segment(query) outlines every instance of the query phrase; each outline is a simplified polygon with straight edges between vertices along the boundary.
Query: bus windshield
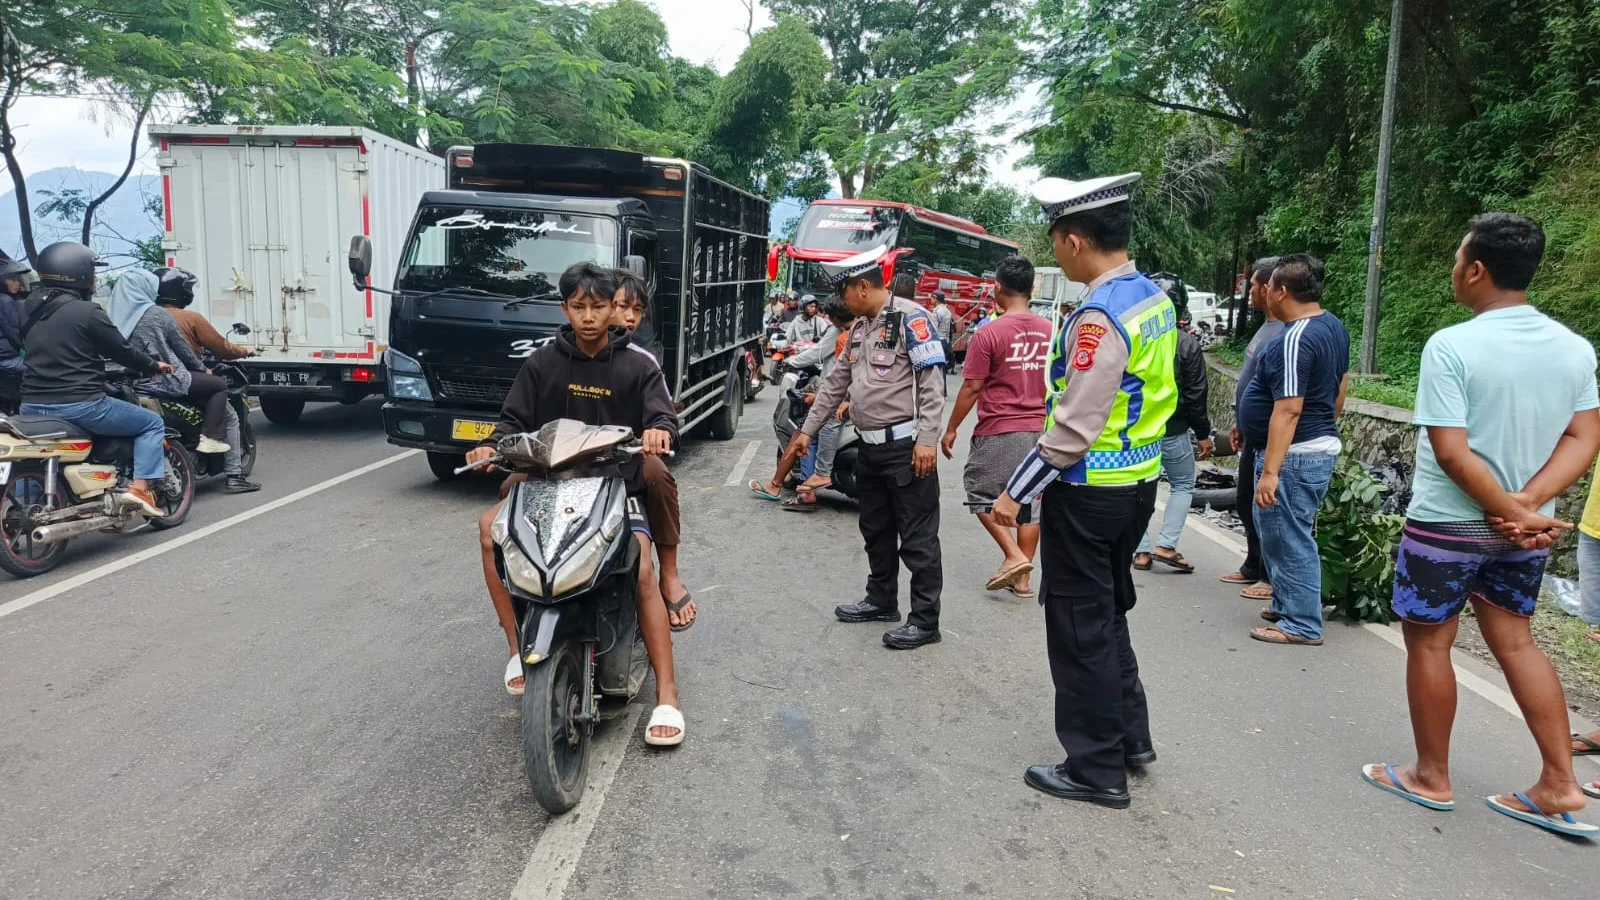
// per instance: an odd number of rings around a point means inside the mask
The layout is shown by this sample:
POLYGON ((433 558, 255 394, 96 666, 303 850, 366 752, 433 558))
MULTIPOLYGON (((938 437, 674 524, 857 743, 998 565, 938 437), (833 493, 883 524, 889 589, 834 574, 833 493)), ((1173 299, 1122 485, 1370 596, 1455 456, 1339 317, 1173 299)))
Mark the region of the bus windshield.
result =
POLYGON ((404 254, 396 288, 421 293, 458 287, 472 288, 506 296, 522 296, 555 292, 560 274, 574 263, 588 260, 607 267, 616 264, 617 223, 600 217, 567 215, 533 210, 452 208, 428 207, 419 212, 416 227, 404 254))
POLYGON ((805 251, 822 250, 858 253, 884 245, 893 246, 898 234, 901 214, 899 210, 885 207, 813 204, 805 213, 797 229, 795 246, 805 251))

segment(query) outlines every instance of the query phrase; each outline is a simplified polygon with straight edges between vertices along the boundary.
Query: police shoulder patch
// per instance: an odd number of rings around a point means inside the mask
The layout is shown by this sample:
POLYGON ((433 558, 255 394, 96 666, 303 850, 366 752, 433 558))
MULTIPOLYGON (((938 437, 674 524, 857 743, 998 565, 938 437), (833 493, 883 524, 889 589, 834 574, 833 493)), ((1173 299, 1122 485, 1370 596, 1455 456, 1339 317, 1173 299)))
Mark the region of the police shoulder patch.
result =
POLYGON ((908 327, 917 341, 929 341, 932 337, 932 329, 927 315, 923 313, 915 313, 908 317, 908 327))
POLYGON ((1073 369, 1080 371, 1086 371, 1092 368, 1095 356, 1101 341, 1108 332, 1107 327, 1094 323, 1081 323, 1078 328, 1078 335, 1073 357, 1073 369))

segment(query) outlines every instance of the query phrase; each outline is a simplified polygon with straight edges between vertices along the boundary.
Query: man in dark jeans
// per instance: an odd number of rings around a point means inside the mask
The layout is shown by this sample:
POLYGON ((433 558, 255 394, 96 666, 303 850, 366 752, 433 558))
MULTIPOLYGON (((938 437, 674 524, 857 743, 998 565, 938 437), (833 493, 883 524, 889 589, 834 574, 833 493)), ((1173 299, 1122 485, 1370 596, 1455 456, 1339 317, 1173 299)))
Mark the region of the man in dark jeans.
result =
MULTIPOLYGON (((1247 542, 1247 555, 1239 570, 1220 577, 1221 582, 1245 586, 1240 595, 1253 600, 1271 601, 1272 593, 1261 558, 1261 547, 1254 516, 1255 462, 1259 449, 1249 445, 1236 423, 1230 438, 1239 455, 1235 511, 1245 530, 1247 542)), ((1267 287, 1280 258, 1268 257, 1257 261, 1252 272, 1250 290, 1250 307, 1266 316, 1266 320, 1248 343, 1236 390, 1234 408, 1237 415, 1246 388, 1254 374, 1262 348, 1282 337, 1284 324, 1273 319, 1267 311, 1265 302, 1267 287)))

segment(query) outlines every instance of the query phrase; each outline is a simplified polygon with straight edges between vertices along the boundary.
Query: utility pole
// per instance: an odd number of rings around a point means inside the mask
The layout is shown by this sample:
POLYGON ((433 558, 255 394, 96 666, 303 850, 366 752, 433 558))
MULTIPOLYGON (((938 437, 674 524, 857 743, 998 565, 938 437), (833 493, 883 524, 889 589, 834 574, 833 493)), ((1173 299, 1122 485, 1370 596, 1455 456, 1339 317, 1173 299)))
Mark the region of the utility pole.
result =
POLYGON ((1391 24, 1381 125, 1373 219, 1370 235, 1369 257, 1359 370, 1365 374, 1376 374, 1376 348, 1391 164, 1394 135, 1403 19, 1403 0, 1392 0, 1391 24))

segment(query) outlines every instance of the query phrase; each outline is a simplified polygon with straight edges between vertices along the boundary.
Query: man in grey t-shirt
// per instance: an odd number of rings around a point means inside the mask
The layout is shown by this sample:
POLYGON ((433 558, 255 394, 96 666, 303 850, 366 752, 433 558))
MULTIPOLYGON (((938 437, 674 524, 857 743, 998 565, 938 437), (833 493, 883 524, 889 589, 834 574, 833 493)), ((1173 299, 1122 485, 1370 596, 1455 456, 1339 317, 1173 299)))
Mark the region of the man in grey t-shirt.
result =
MULTIPOLYGON (((1250 599, 1271 600, 1271 586, 1265 583, 1266 573, 1261 561, 1260 544, 1253 513, 1255 487, 1254 468, 1256 453, 1263 448, 1248 447, 1236 423, 1231 434, 1232 442, 1240 455, 1237 473, 1236 511, 1246 532, 1248 550, 1246 558, 1238 571, 1221 577, 1222 582, 1246 586, 1241 594, 1250 599)), ((1269 317, 1252 338, 1246 349, 1235 396, 1234 408, 1236 414, 1242 402, 1245 389, 1253 377, 1262 349, 1275 341, 1281 340, 1286 325, 1269 317)), ((1276 256, 1258 260, 1253 268, 1249 293, 1251 308, 1266 314, 1265 291, 1279 260, 1276 256)))

